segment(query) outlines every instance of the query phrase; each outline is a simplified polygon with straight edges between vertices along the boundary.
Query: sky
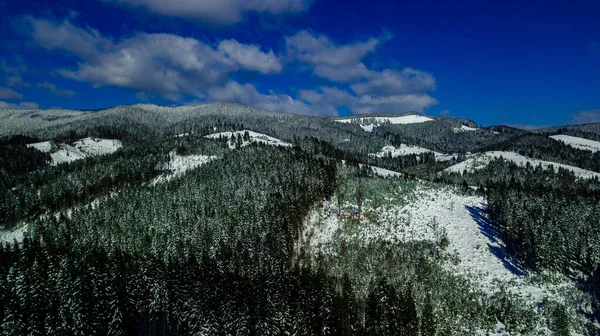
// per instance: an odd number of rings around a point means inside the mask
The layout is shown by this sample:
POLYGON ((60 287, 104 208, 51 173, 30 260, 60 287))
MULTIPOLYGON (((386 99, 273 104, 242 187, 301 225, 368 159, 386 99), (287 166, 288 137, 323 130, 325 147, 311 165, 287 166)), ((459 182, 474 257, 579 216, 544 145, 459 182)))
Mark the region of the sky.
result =
POLYGON ((37 108, 98 109, 127 104, 189 105, 223 101, 232 101, 273 111, 322 116, 417 112, 426 114, 471 118, 481 125, 506 124, 525 128, 600 121, 600 1, 488 1, 278 0, 89 0, 85 1, 67 0, 28 1, 0 0, 0 107, 28 109, 37 108))

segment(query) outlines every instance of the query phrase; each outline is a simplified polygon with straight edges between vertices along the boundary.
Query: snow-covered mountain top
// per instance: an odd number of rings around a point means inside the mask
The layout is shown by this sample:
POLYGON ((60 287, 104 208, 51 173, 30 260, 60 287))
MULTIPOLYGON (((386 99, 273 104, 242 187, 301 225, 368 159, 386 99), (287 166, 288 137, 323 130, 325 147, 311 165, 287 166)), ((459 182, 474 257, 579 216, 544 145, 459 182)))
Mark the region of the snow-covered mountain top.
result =
POLYGON ((583 138, 566 135, 554 135, 549 137, 551 138, 563 142, 571 147, 584 150, 588 150, 594 152, 600 151, 600 142, 583 138))
POLYGON ((421 123, 429 121, 434 121, 434 119, 419 115, 404 115, 406 116, 392 117, 367 117, 344 119, 337 119, 334 121, 345 123, 358 123, 365 131, 370 132, 372 131, 374 127, 377 127, 384 123, 399 124, 406 124, 421 123), (373 121, 373 123, 365 124, 369 121, 373 121))
MULTIPOLYGON (((269 136, 265 134, 247 130, 242 131, 226 132, 215 133, 207 135, 204 137, 213 139, 226 138, 230 139, 233 137, 238 137, 238 135, 243 138, 245 133, 247 131, 251 140, 242 140, 242 146, 245 146, 252 142, 286 147, 290 147, 293 145, 276 138, 269 136)), ((230 140, 230 148, 235 148, 235 144, 232 144, 230 140)))
POLYGON ((566 169, 572 171, 578 178, 592 178, 596 177, 600 178, 600 173, 598 173, 572 166, 548 161, 528 158, 517 153, 505 151, 488 151, 469 158, 462 162, 447 168, 443 171, 452 173, 451 172, 463 173, 466 171, 470 172, 476 170, 485 168, 491 160, 502 157, 506 160, 511 161, 521 166, 524 166, 528 163, 534 167, 540 165, 545 169, 552 166, 556 172, 560 168, 566 169))

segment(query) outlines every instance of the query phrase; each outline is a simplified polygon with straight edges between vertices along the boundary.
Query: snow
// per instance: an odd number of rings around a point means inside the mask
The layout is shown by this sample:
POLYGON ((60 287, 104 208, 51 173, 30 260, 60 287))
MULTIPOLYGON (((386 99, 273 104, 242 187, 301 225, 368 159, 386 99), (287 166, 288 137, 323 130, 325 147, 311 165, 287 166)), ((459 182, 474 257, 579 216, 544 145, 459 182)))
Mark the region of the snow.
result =
POLYGON ((24 233, 27 232, 28 226, 29 225, 25 224, 18 228, 14 228, 13 230, 8 230, 0 229, 0 243, 12 243, 16 240, 18 242, 22 242, 24 237, 24 233))
POLYGON ((27 147, 32 148, 34 148, 40 151, 45 153, 49 153, 52 149, 52 143, 49 141, 45 141, 43 142, 34 143, 30 144, 27 144, 27 147))
POLYGON ((514 152, 502 151, 489 151, 467 159, 462 162, 447 168, 443 171, 451 173, 454 172, 463 174, 466 171, 471 172, 476 170, 485 168, 493 159, 502 157, 506 160, 511 161, 521 166, 525 166, 528 163, 535 167, 541 164, 544 169, 553 166, 556 172, 560 168, 558 167, 572 171, 578 178, 592 178, 596 177, 600 178, 600 173, 598 173, 572 166, 548 161, 528 158, 514 152))
POLYGON ((78 149, 72 146, 64 144, 59 144, 58 147, 59 149, 55 151, 50 154, 52 159, 51 165, 57 165, 63 163, 69 163, 78 160, 84 159, 88 156, 78 149))
MULTIPOLYGON (((399 177, 403 176, 402 174, 397 172, 382 168, 374 166, 368 166, 374 174, 383 177, 399 177)), ((366 165, 362 164, 359 164, 360 169, 361 168, 366 165)))
MULTIPOLYGON (((251 139, 250 141, 244 141, 241 146, 245 146, 252 142, 278 146, 289 147, 293 145, 276 138, 261 133, 255 132, 248 130, 242 130, 244 131, 226 132, 216 133, 210 134, 205 136, 205 138, 217 139, 222 138, 227 138, 231 139, 234 135, 237 138, 238 134, 243 137, 247 131, 251 139)), ((234 144, 230 142, 228 146, 232 149, 236 147, 234 144)))
POLYGON ((389 152, 392 157, 405 156, 405 155, 418 154, 424 153, 433 152, 436 157, 441 156, 441 153, 435 152, 425 148, 414 146, 410 146, 402 144, 397 148, 393 146, 385 146, 377 153, 370 153, 369 156, 382 157, 387 157, 389 152))
POLYGON ((419 183, 416 189, 404 189, 403 184, 398 182, 398 190, 386 199, 390 202, 376 205, 368 199, 363 204, 363 214, 370 214, 361 216, 359 225, 348 226, 346 222, 350 216, 356 221, 357 205, 345 201, 339 212, 335 195, 330 201, 324 200, 321 205, 313 208, 305 219, 302 232, 296 246, 297 251, 303 245, 307 252, 314 256, 321 254, 334 254, 341 239, 367 243, 381 241, 404 241, 427 240, 437 242, 445 235, 449 241, 445 251, 450 257, 446 267, 450 270, 474 280, 484 292, 490 295, 498 291, 501 286, 518 295, 533 309, 547 297, 557 300, 561 300, 563 289, 576 290, 575 285, 566 278, 554 284, 547 283, 539 284, 529 280, 531 275, 516 266, 506 252, 504 244, 487 218, 486 211, 487 204, 483 197, 464 195, 449 187, 433 187, 425 183, 419 183), (404 198, 407 202, 398 202, 398 198, 404 198))
POLYGON ((593 152, 600 151, 600 142, 583 138, 566 135, 554 135, 549 137, 558 141, 561 141, 570 146, 577 149, 586 150, 593 152))
POLYGON ((29 144, 26 146, 35 148, 43 152, 50 153, 51 159, 51 165, 57 165, 63 163, 68 163, 88 157, 110 154, 115 152, 122 147, 122 143, 118 140, 95 138, 88 137, 77 141, 70 145, 61 143, 54 145, 49 141, 47 141, 29 144))
POLYGON ((167 170, 169 171, 168 175, 159 176, 150 183, 153 185, 160 182, 167 181, 175 177, 183 175, 187 172, 207 163, 217 158, 216 156, 196 155, 178 155, 173 151, 169 153, 169 161, 156 168, 163 170, 167 170))
POLYGON ((419 115, 405 115, 407 116, 393 117, 372 117, 374 118, 366 117, 361 118, 339 119, 334 120, 337 122, 345 123, 349 123, 358 122, 359 126, 368 132, 372 132, 373 128, 380 126, 382 123, 401 124, 406 124, 421 123, 429 121, 434 121, 434 119, 419 115), (371 120, 372 118, 375 122, 375 123, 364 125, 365 120, 371 120))
POLYGON ((453 130, 455 133, 466 132, 472 131, 476 131, 479 129, 475 128, 469 127, 465 125, 461 125, 461 127, 459 128, 453 128, 453 130))
POLYGON ((87 156, 93 156, 110 154, 115 152, 122 147, 122 143, 118 140, 105 139, 95 138, 88 137, 74 142, 74 147, 87 156))

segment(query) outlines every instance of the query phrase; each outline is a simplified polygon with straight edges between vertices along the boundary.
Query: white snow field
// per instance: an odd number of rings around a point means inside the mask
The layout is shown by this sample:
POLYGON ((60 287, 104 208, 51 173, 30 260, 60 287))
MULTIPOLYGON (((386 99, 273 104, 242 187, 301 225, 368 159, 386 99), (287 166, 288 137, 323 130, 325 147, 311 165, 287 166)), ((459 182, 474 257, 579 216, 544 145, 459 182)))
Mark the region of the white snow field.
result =
POLYGON ((407 124, 420 123, 430 121, 434 121, 434 119, 419 115, 405 115, 407 116, 393 117, 381 117, 371 118, 367 117, 346 119, 337 119, 334 121, 338 122, 347 123, 358 122, 360 127, 364 129, 365 131, 370 132, 376 127, 377 127, 384 123, 399 124, 407 124), (365 118, 367 120, 374 119, 375 123, 364 125, 365 118))
MULTIPOLYGON (((382 168, 374 166, 369 166, 367 165, 371 170, 374 174, 383 177, 401 177, 404 175, 402 174, 397 172, 382 168)), ((366 165, 362 164, 359 164, 360 169, 361 168, 366 165)))
MULTIPOLYGON (((312 209, 304 221, 303 230, 298 241, 297 250, 302 246, 313 256, 336 253, 336 245, 342 240, 351 240, 365 243, 379 241, 408 241, 423 240, 438 241, 445 233, 449 243, 446 251, 451 257, 446 267, 475 281, 487 293, 491 295, 502 287, 520 296, 533 309, 546 298, 561 301, 578 291, 574 283, 564 277, 554 283, 542 282, 543 286, 533 280, 532 276, 515 265, 505 251, 505 245, 489 222, 485 210, 487 205, 483 197, 462 195, 449 187, 432 187, 425 183, 420 183, 417 190, 402 190, 403 185, 398 183, 399 193, 408 195, 409 201, 403 205, 397 205, 392 196, 389 203, 377 206, 369 199, 365 200, 363 207, 363 214, 371 213, 360 217, 360 225, 351 225, 352 229, 348 229, 347 218, 357 212, 357 205, 345 201, 339 214, 337 202, 335 197, 312 209), (378 218, 373 223, 372 218, 378 218)), ((488 335, 508 335, 500 323, 496 332, 488 335)))
POLYGON ((47 153, 51 152, 51 151, 53 147, 51 142, 49 141, 43 141, 45 142, 41 142, 29 144, 26 146, 29 148, 34 148, 42 152, 47 153))
POLYGON ((150 182, 150 184, 154 185, 157 183, 170 180, 174 177, 180 176, 184 174, 188 171, 192 170, 213 160, 218 158, 217 156, 195 155, 178 155, 173 151, 169 153, 169 161, 156 168, 168 171, 168 174, 157 177, 150 182))
POLYGON ((384 147, 377 153, 369 153, 369 156, 382 157, 387 157, 389 154, 391 157, 406 156, 404 155, 419 154, 424 153, 433 152, 436 157, 444 155, 443 154, 424 148, 416 146, 410 146, 402 144, 398 148, 389 145, 384 147))
POLYGON ((56 165, 67 162, 71 162, 89 157, 110 154, 115 152, 122 147, 122 143, 118 140, 94 138, 87 138, 81 139, 73 143, 73 146, 61 143, 57 144, 47 141, 29 144, 26 146, 35 148, 43 152, 50 153, 51 159, 51 165, 56 165))
POLYGON ((600 177, 600 173, 598 173, 572 166, 562 164, 548 161, 528 158, 514 152, 502 151, 488 151, 469 158, 462 162, 447 168, 443 171, 448 172, 455 172, 463 174, 465 171, 470 172, 476 170, 485 168, 492 159, 503 157, 506 160, 514 162, 520 166, 524 166, 528 163, 535 167, 541 164, 544 169, 553 166, 556 172, 560 168, 558 167, 572 171, 578 178, 589 178, 600 177))
MULTIPOLYGON (((210 134, 205 136, 205 138, 218 139, 222 137, 231 139, 233 136, 237 137, 238 135, 243 136, 246 131, 250 134, 250 142, 244 141, 241 146, 245 146, 252 142, 287 147, 291 147, 292 144, 285 142, 281 140, 261 133, 255 132, 248 130, 242 130, 244 131, 226 132, 216 133, 210 134)), ((235 148, 235 144, 229 143, 230 148, 235 148)))
POLYGON ((600 142, 583 138, 566 135, 554 135, 549 137, 558 141, 561 141, 570 146, 577 149, 586 150, 593 152, 600 151, 600 142))
POLYGON ((475 128, 469 127, 465 125, 461 125, 461 127, 459 128, 453 128, 453 132, 457 133, 473 131, 477 131, 479 129, 475 128))
POLYGON ((110 154, 115 152, 122 147, 122 143, 118 140, 106 139, 94 138, 88 137, 74 142, 73 146, 87 156, 93 156, 110 154))
POLYGON ((7 230, 0 228, 0 243, 12 243, 16 240, 19 243, 23 241, 24 235, 28 228, 28 224, 25 224, 18 228, 14 228, 13 230, 7 230))

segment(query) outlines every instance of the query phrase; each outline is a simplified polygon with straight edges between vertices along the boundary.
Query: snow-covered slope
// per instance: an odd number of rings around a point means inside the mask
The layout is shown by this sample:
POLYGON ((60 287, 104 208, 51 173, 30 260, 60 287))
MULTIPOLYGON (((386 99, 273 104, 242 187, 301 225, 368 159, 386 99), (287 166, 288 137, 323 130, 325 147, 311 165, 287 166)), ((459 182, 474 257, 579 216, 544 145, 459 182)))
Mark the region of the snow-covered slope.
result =
POLYGON ((110 154, 115 152, 122 147, 122 143, 118 140, 106 139, 94 138, 88 137, 74 142, 73 146, 81 152, 87 156, 91 156, 102 155, 110 154))
POLYGON ((600 142, 587 139, 583 138, 566 135, 554 135, 549 137, 559 141, 561 141, 570 146, 574 148, 596 152, 600 150, 600 142))
MULTIPOLYGON (((248 130, 242 130, 244 131, 227 132, 215 133, 204 136, 207 138, 217 139, 222 138, 230 138, 239 136, 243 136, 247 131, 250 137, 250 141, 243 141, 242 146, 245 146, 252 142, 286 147, 290 147, 293 145, 276 138, 260 133, 255 132, 248 130)), ((230 148, 235 148, 234 144, 230 142, 229 144, 230 148)))
POLYGON ((216 156, 196 155, 179 155, 172 151, 169 155, 169 161, 156 168, 166 171, 166 174, 158 177, 154 179, 151 183, 153 185, 159 182, 166 181, 170 180, 171 178, 179 176, 185 173, 209 162, 217 158, 216 156))
POLYGON ((424 153, 433 152, 436 157, 441 156, 441 153, 435 152, 425 148, 414 146, 410 146, 402 144, 397 148, 393 146, 385 146, 377 153, 370 153, 369 156, 382 157, 387 157, 389 154, 391 157, 406 156, 404 155, 419 154, 424 153))
POLYGON ((475 128, 466 126, 462 124, 460 128, 453 128, 453 130, 455 133, 466 132, 472 131, 476 131, 479 129, 475 128))
POLYGON ((13 243, 14 241, 21 242, 23 241, 24 235, 28 228, 27 224, 24 225, 18 228, 16 228, 12 230, 5 230, 0 227, 0 243, 13 243))
POLYGON ((399 184, 397 193, 389 197, 389 203, 375 205, 370 199, 365 200, 360 225, 352 224, 352 230, 347 230, 347 222, 357 211, 357 206, 346 201, 339 212, 335 197, 312 210, 305 220, 302 233, 298 243, 305 247, 308 252, 314 255, 336 253, 336 245, 342 240, 350 240, 360 242, 430 240, 438 243, 445 236, 449 242, 445 250, 451 257, 447 265, 448 269, 467 276, 480 285, 483 290, 490 294, 503 287, 519 295, 529 303, 533 309, 546 297, 556 298, 558 294, 557 288, 569 288, 575 291, 575 286, 567 279, 559 283, 540 285, 529 280, 529 274, 514 264, 506 252, 504 244, 489 221, 485 212, 487 205, 483 197, 462 195, 450 188, 431 187, 423 183, 415 190, 403 190, 403 185, 399 184), (396 199, 403 196, 411 200, 403 204, 396 199))
POLYGON ((67 163, 93 156, 110 154, 115 152, 122 147, 122 143, 118 140, 94 138, 88 137, 77 141, 70 145, 61 143, 57 144, 49 141, 28 144, 27 147, 35 148, 43 152, 50 153, 51 159, 51 165, 57 165, 61 163, 67 163))
POLYGON ((51 152, 53 147, 51 142, 49 141, 43 141, 45 142, 41 142, 29 144, 28 143, 27 147, 32 148, 34 148, 42 152, 47 153, 51 152))
POLYGON ((513 152, 501 151, 489 151, 470 158, 462 162, 447 168, 443 171, 452 173, 450 172, 464 173, 464 171, 470 172, 479 169, 485 168, 492 159, 503 157, 501 158, 514 162, 521 166, 525 166, 527 162, 533 166, 543 165, 541 166, 546 169, 550 166, 554 167, 555 171, 558 171, 559 167, 572 171, 578 178, 589 178, 600 177, 600 173, 593 172, 576 167, 543 160, 532 159, 513 152))
MULTIPOLYGON (((404 176, 400 173, 386 169, 374 166, 371 166, 367 165, 367 167, 369 167, 373 173, 374 174, 383 177, 401 177, 404 176)), ((360 169, 361 168, 366 165, 363 164, 359 164, 360 169)))
POLYGON ((407 124, 420 123, 430 121, 434 121, 434 119, 419 115, 405 115, 407 116, 391 117, 376 117, 372 118, 366 117, 360 118, 342 119, 338 119, 334 121, 345 123, 350 123, 357 122, 361 128, 368 132, 372 131, 374 127, 377 127, 384 123, 399 124, 407 124), (368 120, 373 120, 375 123, 366 124, 365 121, 368 120))

